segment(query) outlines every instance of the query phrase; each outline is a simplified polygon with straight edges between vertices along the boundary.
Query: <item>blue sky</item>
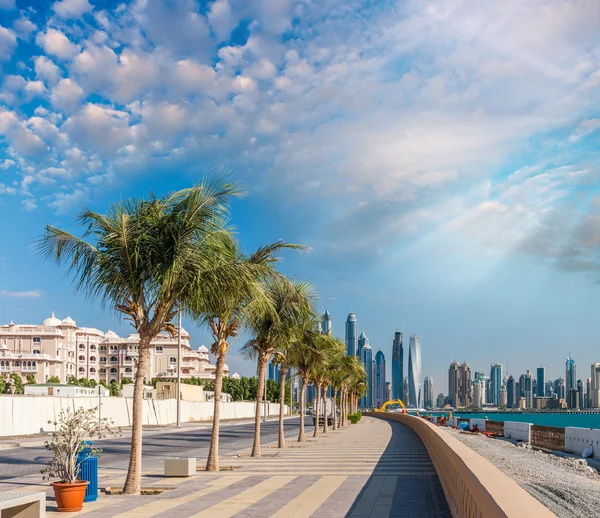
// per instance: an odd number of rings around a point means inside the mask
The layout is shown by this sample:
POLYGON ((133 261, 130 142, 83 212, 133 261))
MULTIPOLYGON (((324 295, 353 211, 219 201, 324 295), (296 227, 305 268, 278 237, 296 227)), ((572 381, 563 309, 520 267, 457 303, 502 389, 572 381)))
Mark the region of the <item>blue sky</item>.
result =
MULTIPOLYGON (((282 270, 313 281, 320 287, 322 307, 331 310, 336 334, 343 335, 345 317, 352 308, 375 350, 381 348, 390 359, 394 329, 423 335, 423 372, 433 376, 436 391, 447 390, 446 371, 451 360, 468 361, 474 370, 489 370, 490 362, 506 362, 514 375, 544 363, 550 377, 564 376, 565 356, 571 351, 584 378, 592 361, 598 361, 600 202, 598 169, 600 64, 600 5, 594 0, 508 2, 465 0, 408 1, 258 0, 96 2, 85 0, 34 2, 0 0, 0 228, 4 240, 0 255, 0 321, 38 323, 53 310, 84 325, 126 333, 129 328, 114 315, 76 294, 60 269, 38 258, 30 247, 47 222, 74 230, 74 217, 84 205, 102 212, 111 200, 188 187, 210 168, 230 168, 249 192, 233 206, 233 220, 247 249, 279 238, 311 246, 310 255, 285 255, 282 270)), ((232 368, 248 375, 254 370, 238 356, 236 344, 228 361, 232 368)), ((197 346, 209 340, 206 332, 186 322, 197 346)))

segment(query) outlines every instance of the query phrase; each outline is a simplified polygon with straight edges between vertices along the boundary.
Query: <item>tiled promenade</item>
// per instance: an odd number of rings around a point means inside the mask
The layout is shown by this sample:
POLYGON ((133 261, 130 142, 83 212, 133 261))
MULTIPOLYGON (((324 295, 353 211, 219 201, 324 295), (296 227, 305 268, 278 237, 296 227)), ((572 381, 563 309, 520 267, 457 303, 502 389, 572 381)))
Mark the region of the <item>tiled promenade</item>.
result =
MULTIPOLYGON (((383 517, 390 516, 424 518, 428 517, 449 518, 450 514, 438 479, 421 441, 412 430, 398 423, 364 417, 359 423, 302 444, 289 440, 290 448, 282 451, 263 447, 263 458, 250 458, 247 451, 240 452, 240 456, 230 455, 221 458, 221 468, 232 466, 233 470, 217 474, 201 473, 189 478, 165 478, 159 473, 148 473, 143 479, 143 487, 168 486, 175 488, 159 495, 131 497, 101 495, 97 502, 86 504, 82 512, 69 514, 88 518, 195 517, 223 518, 228 517, 383 517)), ((51 489, 36 476, 2 481, 0 491, 48 491, 48 516, 65 516, 56 512, 51 489)), ((122 470, 101 469, 100 487, 117 486, 123 483, 125 474, 122 470)), ((204 459, 199 459, 198 465, 203 467, 204 459)))

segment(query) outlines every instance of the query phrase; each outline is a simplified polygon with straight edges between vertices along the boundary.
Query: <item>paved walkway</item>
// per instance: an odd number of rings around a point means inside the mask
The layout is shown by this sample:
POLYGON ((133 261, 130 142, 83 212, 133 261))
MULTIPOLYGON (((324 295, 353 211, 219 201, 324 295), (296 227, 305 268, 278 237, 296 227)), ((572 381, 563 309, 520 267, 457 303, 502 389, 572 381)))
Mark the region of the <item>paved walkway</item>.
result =
MULTIPOLYGON (((417 435, 403 424, 364 417, 359 423, 302 444, 289 440, 289 448, 283 451, 263 446, 263 458, 250 458, 247 450, 221 457, 221 468, 229 467, 233 470, 217 473, 201 473, 189 478, 165 478, 159 472, 148 472, 143 479, 143 487, 168 486, 175 488, 159 495, 130 497, 101 495, 97 502, 86 504, 83 511, 71 515, 89 518, 194 517, 224 518, 235 517, 376 517, 397 516, 450 518, 450 513, 438 479, 426 451, 417 435)), ((58 516, 51 490, 37 475, 2 481, 0 491, 48 491, 48 517, 58 516)), ((100 487, 117 486, 124 482, 125 472, 120 469, 102 469, 100 487)), ((199 459, 198 466, 205 462, 199 459)))

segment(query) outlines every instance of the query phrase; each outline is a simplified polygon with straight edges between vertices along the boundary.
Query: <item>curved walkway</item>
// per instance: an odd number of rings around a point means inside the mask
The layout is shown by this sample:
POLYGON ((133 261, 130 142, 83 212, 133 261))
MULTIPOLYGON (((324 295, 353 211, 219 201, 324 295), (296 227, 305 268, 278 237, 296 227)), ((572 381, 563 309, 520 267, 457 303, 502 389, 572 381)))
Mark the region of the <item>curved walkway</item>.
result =
MULTIPOLYGON (((249 458, 249 449, 221 457, 221 467, 233 466, 234 470, 218 473, 200 473, 190 478, 166 479, 157 471, 145 473, 142 486, 172 486, 176 488, 160 495, 131 497, 101 495, 97 502, 85 505, 83 512, 72 514, 88 518, 209 517, 276 517, 280 518, 321 517, 426 517, 449 518, 450 513, 438 479, 424 446, 416 433, 401 423, 365 417, 359 423, 300 444, 290 439, 288 449, 281 451, 263 446, 263 458, 249 458)), ((52 494, 47 485, 40 485, 39 475, 10 480, 12 491, 47 490, 49 516, 56 516, 52 494)), ((125 473, 122 469, 101 469, 101 487, 123 484, 125 473)), ((200 458, 198 465, 205 464, 200 458)), ((10 481, 5 481, 4 490, 10 481)))

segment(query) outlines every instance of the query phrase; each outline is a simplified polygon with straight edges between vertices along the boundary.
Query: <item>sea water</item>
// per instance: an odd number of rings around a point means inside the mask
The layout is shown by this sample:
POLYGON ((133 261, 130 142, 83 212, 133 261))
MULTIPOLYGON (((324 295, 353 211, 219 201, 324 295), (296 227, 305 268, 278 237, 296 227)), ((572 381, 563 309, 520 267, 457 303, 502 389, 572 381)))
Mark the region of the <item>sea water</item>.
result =
MULTIPOLYGON (((463 413, 459 412, 452 412, 453 416, 467 419, 472 418, 486 418, 493 421, 512 421, 532 423, 538 425, 557 427, 570 427, 591 428, 600 429, 600 414, 553 413, 507 413, 499 412, 463 413)), ((448 416, 450 412, 428 412, 427 415, 448 416)))

